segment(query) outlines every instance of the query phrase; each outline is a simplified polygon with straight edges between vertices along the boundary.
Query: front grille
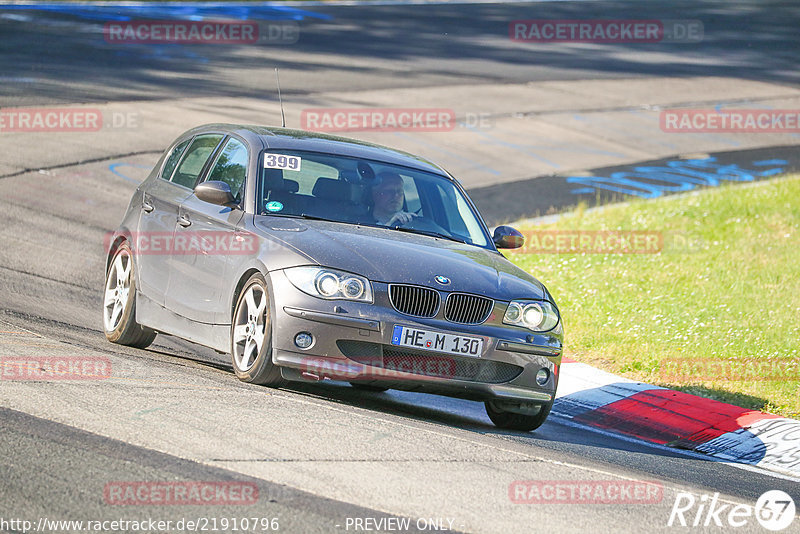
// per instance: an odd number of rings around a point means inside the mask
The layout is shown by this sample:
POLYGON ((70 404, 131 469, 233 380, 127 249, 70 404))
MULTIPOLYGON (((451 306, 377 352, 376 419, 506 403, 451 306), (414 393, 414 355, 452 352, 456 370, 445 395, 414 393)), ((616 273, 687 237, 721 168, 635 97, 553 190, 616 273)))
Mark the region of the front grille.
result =
POLYGON ((453 293, 448 296, 445 307, 445 319, 452 322, 464 324, 479 324, 484 322, 489 316, 492 310, 494 304, 493 300, 482 296, 459 293, 453 293))
POLYGON ((416 286, 391 284, 389 287, 389 294, 391 303, 395 310, 404 314, 419 317, 431 317, 435 316, 438 310, 440 302, 440 297, 438 292, 432 289, 416 286))
MULTIPOLYGON (((508 382, 519 376, 523 368, 509 363, 437 353, 433 353, 369 342, 345 340, 338 340, 337 345, 342 353, 347 357, 362 364, 394 371, 426 376, 492 384, 508 382)), ((385 373, 386 378, 390 377, 392 373, 385 373)))

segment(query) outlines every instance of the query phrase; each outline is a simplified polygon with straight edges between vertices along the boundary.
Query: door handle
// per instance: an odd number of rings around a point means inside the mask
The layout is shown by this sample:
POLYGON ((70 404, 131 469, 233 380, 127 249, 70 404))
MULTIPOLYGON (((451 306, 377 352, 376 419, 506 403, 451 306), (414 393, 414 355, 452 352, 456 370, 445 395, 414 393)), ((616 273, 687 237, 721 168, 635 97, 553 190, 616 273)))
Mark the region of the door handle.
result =
POLYGON ((183 227, 187 227, 191 225, 192 223, 186 214, 181 214, 178 218, 178 224, 183 227))
POLYGON ((149 213, 153 211, 154 210, 154 206, 150 201, 148 198, 144 198, 142 204, 142 208, 144 212, 149 213))

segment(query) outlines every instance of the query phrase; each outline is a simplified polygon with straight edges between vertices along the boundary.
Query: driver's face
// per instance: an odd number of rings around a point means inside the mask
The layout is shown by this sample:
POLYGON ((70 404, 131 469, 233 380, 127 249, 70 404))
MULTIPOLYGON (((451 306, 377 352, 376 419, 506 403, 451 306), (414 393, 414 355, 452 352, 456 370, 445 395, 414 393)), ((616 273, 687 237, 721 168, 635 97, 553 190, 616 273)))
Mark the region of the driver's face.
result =
POLYGON ((382 182, 373 192, 373 201, 376 209, 383 212, 396 212, 401 210, 403 205, 404 195, 402 179, 392 179, 382 182))

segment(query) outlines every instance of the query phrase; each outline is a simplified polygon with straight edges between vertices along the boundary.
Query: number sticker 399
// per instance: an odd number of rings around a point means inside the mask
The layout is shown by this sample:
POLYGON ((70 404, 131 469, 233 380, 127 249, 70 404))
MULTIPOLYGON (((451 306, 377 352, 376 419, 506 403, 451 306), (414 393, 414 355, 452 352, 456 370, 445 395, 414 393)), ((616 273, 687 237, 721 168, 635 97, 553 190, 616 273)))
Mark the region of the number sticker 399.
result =
POLYGON ((297 171, 301 171, 301 157, 277 154, 264 154, 264 168, 281 169, 286 170, 297 171))

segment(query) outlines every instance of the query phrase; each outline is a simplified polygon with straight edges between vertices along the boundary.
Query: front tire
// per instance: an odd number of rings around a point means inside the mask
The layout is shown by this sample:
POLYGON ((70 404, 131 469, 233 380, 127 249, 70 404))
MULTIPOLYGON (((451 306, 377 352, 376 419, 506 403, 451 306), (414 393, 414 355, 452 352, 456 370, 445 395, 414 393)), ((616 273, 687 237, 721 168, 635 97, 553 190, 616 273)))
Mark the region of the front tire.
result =
POLYGON ((246 283, 238 298, 233 317, 231 329, 231 352, 233 369, 237 377, 244 382, 275 387, 283 386, 285 382, 281 377, 280 368, 272 362, 272 330, 269 298, 264 278, 259 274, 254 274, 246 283))
POLYGON ((491 420, 497 427, 510 430, 531 431, 537 429, 544 423, 552 408, 552 402, 541 406, 539 411, 534 415, 530 415, 505 411, 493 401, 486 401, 485 406, 487 414, 491 420))
POLYGON ((103 318, 105 335, 110 342, 139 348, 145 348, 151 344, 156 336, 156 332, 137 323, 135 319, 136 285, 136 280, 132 253, 127 242, 123 242, 116 251, 108 269, 104 292, 103 318))

